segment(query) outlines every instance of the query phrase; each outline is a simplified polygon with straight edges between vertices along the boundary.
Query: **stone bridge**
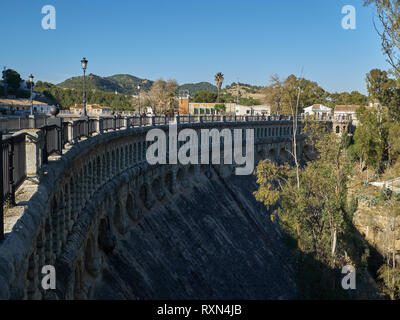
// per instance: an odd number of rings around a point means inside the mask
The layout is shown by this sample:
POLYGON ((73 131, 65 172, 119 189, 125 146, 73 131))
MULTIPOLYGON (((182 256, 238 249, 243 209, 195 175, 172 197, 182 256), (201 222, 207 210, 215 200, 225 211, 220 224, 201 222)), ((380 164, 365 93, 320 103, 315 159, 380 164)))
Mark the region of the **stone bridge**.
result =
MULTIPOLYGON (((153 206, 198 182, 201 175, 209 176, 216 173, 226 175, 232 174, 235 165, 168 165, 149 165, 146 160, 146 150, 151 142, 146 141, 146 133, 155 126, 128 127, 95 135, 75 143, 71 141, 66 146, 62 156, 52 156, 46 164, 41 164, 37 174, 30 177, 22 184, 16 195, 17 206, 6 211, 6 237, 0 246, 0 299, 90 299, 97 277, 102 273, 102 260, 100 252, 112 252, 118 240, 123 238, 130 226, 136 224, 144 215, 149 214, 153 206), (45 264, 55 266, 57 278, 57 289, 45 291, 41 286, 42 268, 45 264)), ((202 129, 254 129, 255 153, 255 162, 268 157, 276 161, 287 161, 291 159, 287 150, 292 150, 292 120, 264 120, 260 121, 180 123, 177 131, 190 127, 198 132, 202 129)), ((26 148, 32 151, 27 155, 30 166, 38 166, 41 154, 40 133, 36 130, 29 130, 29 142, 26 148)), ((298 152, 301 157, 304 147, 304 136, 298 134, 298 152)), ((158 125, 157 127, 168 134, 169 125, 158 125)))

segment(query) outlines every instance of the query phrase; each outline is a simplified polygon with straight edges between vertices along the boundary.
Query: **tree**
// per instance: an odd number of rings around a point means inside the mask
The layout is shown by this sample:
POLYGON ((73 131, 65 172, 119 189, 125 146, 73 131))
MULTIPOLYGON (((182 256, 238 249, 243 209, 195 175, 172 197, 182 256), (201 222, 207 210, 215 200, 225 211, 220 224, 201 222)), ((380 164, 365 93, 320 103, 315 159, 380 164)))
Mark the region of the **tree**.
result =
POLYGON ((388 151, 389 163, 396 160, 400 154, 400 123, 397 121, 388 121, 386 125, 388 133, 387 141, 388 151))
POLYGON ((396 85, 395 81, 388 77, 388 73, 379 69, 373 69, 368 73, 366 74, 366 78, 367 88, 369 95, 370 100, 376 100, 382 105, 387 106, 390 102, 393 89, 396 85))
POLYGON ((275 74, 270 76, 270 82, 271 84, 263 90, 265 97, 266 101, 271 105, 271 113, 274 114, 280 115, 281 113, 281 103, 283 92, 283 84, 279 77, 279 75, 275 74))
POLYGON ((22 80, 19 74, 19 73, 12 69, 8 69, 4 71, 3 72, 3 78, 9 90, 11 90, 12 93, 16 94, 20 86, 20 84, 22 80))
MULTIPOLYGON (((254 194, 257 200, 262 202, 270 209, 278 205, 277 213, 273 212, 273 217, 277 214, 283 230, 298 240, 298 248, 305 253, 313 253, 319 261, 334 267, 338 261, 338 247, 341 243, 339 239, 346 229, 346 216, 347 182, 351 167, 345 156, 343 141, 332 132, 323 128, 317 129, 319 138, 314 142, 319 154, 319 159, 310 163, 299 171, 300 184, 298 181, 296 169, 287 164, 279 165, 269 160, 262 161, 256 169, 257 181, 259 188, 254 194)), ((342 246, 339 251, 342 255, 346 247, 342 246)))
POLYGON ((224 79, 224 75, 220 72, 219 72, 215 75, 214 80, 216 83, 216 84, 218 91, 217 98, 217 102, 219 102, 219 98, 220 92, 224 79))
POLYGON ((374 4, 375 5, 380 23, 380 28, 376 27, 376 29, 381 38, 381 42, 382 48, 387 57, 389 62, 393 68, 397 76, 400 74, 400 18, 399 20, 400 12, 400 4, 398 0, 365 0, 364 3, 366 5, 374 4))
POLYGON ((335 92, 329 94, 327 100, 328 98, 327 106, 332 107, 332 108, 337 105, 360 105, 365 106, 367 103, 367 97, 357 91, 352 91, 351 93, 347 92, 343 92, 339 93, 335 92))
POLYGON ((212 103, 216 102, 217 98, 217 94, 213 92, 203 90, 195 93, 195 94, 191 100, 194 102, 203 103, 212 103))
POLYGON ((178 86, 176 80, 171 80, 165 81, 162 79, 157 79, 153 84, 149 92, 144 94, 145 104, 147 104, 154 108, 154 112, 163 112, 172 108, 176 109, 176 93, 178 86))
POLYGON ((360 167, 361 171, 364 166, 363 164, 374 168, 378 171, 380 168, 384 152, 384 139, 383 132, 379 129, 378 114, 376 110, 368 110, 364 107, 362 107, 357 110, 357 117, 359 124, 354 134, 354 148, 357 155, 360 160, 360 167))
POLYGON ((291 101, 296 100, 296 92, 293 97, 289 97, 291 91, 295 88, 300 88, 302 93, 299 101, 298 112, 301 113, 304 107, 307 107, 316 103, 326 104, 329 93, 327 92, 316 83, 304 78, 298 78, 293 75, 288 76, 284 81, 280 80, 279 76, 275 74, 270 77, 271 84, 263 90, 266 100, 271 106, 271 112, 275 114, 292 114, 291 101))
POLYGON ((223 104, 216 104, 214 107, 214 108, 217 112, 222 113, 226 111, 226 107, 225 104, 221 103, 223 104))

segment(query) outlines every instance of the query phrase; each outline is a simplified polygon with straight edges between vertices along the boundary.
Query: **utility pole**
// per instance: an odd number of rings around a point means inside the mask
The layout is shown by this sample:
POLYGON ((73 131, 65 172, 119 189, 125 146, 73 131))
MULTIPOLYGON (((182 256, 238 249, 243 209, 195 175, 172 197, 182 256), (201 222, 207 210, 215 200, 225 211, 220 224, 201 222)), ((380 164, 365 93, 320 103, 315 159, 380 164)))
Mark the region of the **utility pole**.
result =
POLYGON ((239 78, 237 78, 237 105, 239 105, 239 92, 240 94, 239 85, 239 78))

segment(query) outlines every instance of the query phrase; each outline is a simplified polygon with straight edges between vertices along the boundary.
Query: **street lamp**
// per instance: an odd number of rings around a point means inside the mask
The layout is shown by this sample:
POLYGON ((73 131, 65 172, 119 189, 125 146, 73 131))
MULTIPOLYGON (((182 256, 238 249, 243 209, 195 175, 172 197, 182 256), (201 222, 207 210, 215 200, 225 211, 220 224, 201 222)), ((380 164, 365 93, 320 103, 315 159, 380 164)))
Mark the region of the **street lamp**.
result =
POLYGON ((83 70, 83 78, 84 76, 83 83, 83 91, 84 89, 83 98, 83 116, 85 117, 87 116, 86 103, 86 95, 85 78, 85 74, 87 66, 88 60, 85 58, 84 57, 81 61, 81 65, 83 70))
POLYGON ((31 94, 30 98, 31 106, 30 114, 32 115, 34 114, 33 105, 33 81, 34 77, 31 73, 29 77, 30 83, 31 94))
POLYGON ((138 92, 138 102, 139 116, 141 116, 140 101, 140 85, 137 86, 138 92))

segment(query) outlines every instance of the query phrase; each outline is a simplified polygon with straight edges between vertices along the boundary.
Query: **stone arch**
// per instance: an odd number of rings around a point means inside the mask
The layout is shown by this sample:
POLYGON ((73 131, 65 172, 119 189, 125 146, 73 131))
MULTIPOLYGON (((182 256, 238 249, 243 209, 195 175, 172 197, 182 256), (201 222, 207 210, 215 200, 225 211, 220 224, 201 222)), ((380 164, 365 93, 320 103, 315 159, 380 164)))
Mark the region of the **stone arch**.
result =
POLYGON ((281 160, 286 161, 288 160, 288 154, 287 150, 285 146, 283 146, 282 148, 281 146, 280 152, 280 156, 281 160))
POLYGON ((130 193, 129 192, 127 197, 126 204, 126 211, 130 218, 135 222, 139 220, 139 211, 137 207, 135 209, 134 200, 134 196, 130 193))
POLYGON ((150 209, 151 207, 151 199, 150 188, 148 184, 144 182, 139 190, 139 197, 141 201, 145 208, 150 209))
POLYGON ((195 168, 193 164, 191 164, 190 166, 189 164, 188 173, 191 178, 192 177, 195 175, 195 168))
POLYGON ((85 260, 86 271, 94 277, 96 277, 100 274, 101 268, 101 257, 97 254, 97 250, 95 240, 94 242, 94 237, 91 233, 88 238, 87 243, 86 241, 85 256, 84 258, 85 260))
POLYGON ((128 156, 129 161, 128 159, 129 166, 132 166, 134 157, 133 151, 134 152, 133 148, 133 144, 129 144, 129 152, 128 150, 129 158, 128 156))
POLYGON ((123 171, 125 166, 125 158, 124 147, 122 146, 120 147, 120 151, 119 156, 120 154, 119 163, 119 172, 123 171))
POLYGON ((125 218, 124 209, 121 205, 119 201, 118 200, 116 204, 115 204, 113 216, 113 223, 116 230, 121 234, 127 233, 126 232, 126 225, 125 218))
POLYGON ((115 152, 116 151, 112 150, 111 155, 111 178, 113 178, 116 172, 116 157, 115 152))
POLYGON ((175 191, 173 185, 173 175, 172 171, 168 171, 165 176, 164 180, 165 186, 169 191, 170 193, 174 193, 175 191))
POLYGON ((53 252, 56 256, 61 248, 61 240, 59 240, 63 237, 62 234, 63 230, 61 228, 61 219, 64 218, 60 215, 59 208, 58 202, 56 196, 54 196, 52 201, 51 210, 52 224, 51 228, 52 232, 52 246, 53 252))
POLYGON ((276 155, 276 150, 272 148, 271 148, 268 153, 269 157, 274 158, 276 155))
POLYGON ((185 173, 183 168, 179 168, 177 172, 176 178, 176 182, 179 184, 183 184, 185 177, 185 173))
POLYGON ((116 148, 115 159, 115 172, 117 175, 120 171, 121 167, 120 165, 121 163, 120 159, 122 158, 120 154, 120 149, 118 148, 116 148))
POLYGON ((264 158, 264 150, 262 149, 257 152, 256 161, 258 162, 263 160, 264 158))
POLYGON ((82 264, 81 260, 78 260, 76 264, 75 271, 74 291, 74 299, 77 300, 85 300, 87 297, 84 291, 83 286, 83 271, 82 264))
POLYGON ((106 155, 106 164, 105 169, 106 173, 105 177, 107 182, 110 179, 111 175, 111 157, 110 152, 107 152, 106 155))
POLYGON ((97 239, 99 248, 103 250, 106 254, 112 252, 115 246, 115 241, 113 237, 111 232, 110 225, 108 217, 105 217, 100 220, 97 233, 98 235, 97 239))
POLYGON ((161 180, 158 177, 154 179, 152 183, 152 191, 156 198, 160 201, 162 200, 165 194, 164 193, 161 180))
POLYGON ((125 161, 124 168, 128 168, 130 164, 130 160, 129 158, 130 154, 128 150, 129 150, 128 145, 125 145, 125 152, 124 150, 125 157, 125 161))
POLYGON ((96 185, 97 187, 101 185, 102 177, 102 168, 101 163, 100 156, 97 156, 96 159, 96 185))

